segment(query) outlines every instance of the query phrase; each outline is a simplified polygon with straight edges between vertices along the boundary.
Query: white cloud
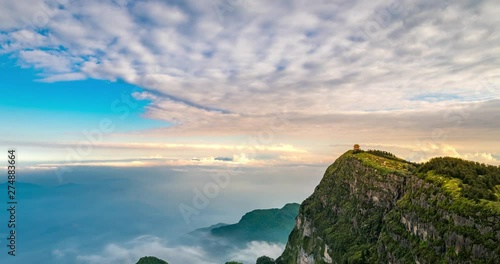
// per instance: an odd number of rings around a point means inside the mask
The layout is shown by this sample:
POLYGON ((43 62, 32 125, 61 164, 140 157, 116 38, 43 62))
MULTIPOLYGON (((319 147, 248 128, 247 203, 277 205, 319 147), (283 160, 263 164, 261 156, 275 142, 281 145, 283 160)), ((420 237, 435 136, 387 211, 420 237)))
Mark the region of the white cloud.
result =
POLYGON ((94 264, 103 264, 110 263, 125 264, 136 263, 141 257, 148 256, 154 256, 166 260, 170 263, 188 263, 213 264, 214 262, 207 261, 204 250, 200 248, 184 246, 168 247, 162 239, 152 236, 142 236, 122 244, 109 244, 104 248, 100 254, 86 255, 78 255, 76 258, 77 263, 94 264))
MULTIPOLYGON (((319 140, 346 142, 368 139, 380 143, 431 134, 437 128, 455 121, 462 122, 450 137, 470 138, 470 134, 480 134, 483 141, 495 139, 492 131, 500 126, 493 109, 498 106, 500 75, 500 36, 496 29, 500 19, 495 13, 498 9, 495 0, 455 2, 397 0, 393 1, 272 1, 186 1, 181 4, 173 1, 149 1, 133 4, 128 1, 62 1, 62 7, 52 8, 57 1, 0 2, 1 53, 15 55, 23 66, 31 66, 43 71, 42 80, 48 82, 75 80, 90 78, 115 81, 120 79, 145 88, 146 92, 134 95, 139 99, 151 100, 144 117, 171 122, 173 127, 145 132, 144 136, 239 136, 269 131, 270 123, 276 115, 286 111, 288 126, 273 135, 285 139, 272 142, 311 142, 319 140), (461 108, 476 114, 471 118, 455 119, 441 117, 451 108, 461 108), (42 22, 26 24, 23 18, 31 19, 45 12, 42 22), (484 102, 475 110, 467 110, 471 102, 484 102)), ((498 145, 495 149, 480 152, 499 153, 498 145)))
POLYGON ((21 27, 26 27, 42 25, 48 12, 50 13, 52 9, 42 0, 28 0, 26 1, 2 1, 0 4, 2 7, 0 10, 0 30, 13 30, 17 29, 21 27))
POLYGON ((3 42, 0 38, 0 43, 5 43, 0 46, 0 53, 9 53, 7 52, 22 50, 27 49, 40 48, 44 46, 48 43, 47 37, 41 34, 34 31, 25 29, 15 31, 11 32, 3 36, 3 42))
MULTIPOLYGON (((275 111, 274 106, 280 105, 314 114, 328 105, 335 105, 334 111, 352 111, 355 104, 358 109, 381 110, 389 108, 406 109, 430 107, 407 98, 439 92, 444 92, 474 100, 473 93, 480 79, 497 75, 498 61, 493 54, 497 53, 499 36, 494 31, 497 20, 496 16, 477 18, 495 4, 491 1, 473 4, 396 1, 376 1, 341 4, 330 1, 318 1, 313 3, 298 1, 276 1, 271 4, 264 1, 241 1, 222 5, 223 21, 219 20, 213 6, 192 2, 184 7, 160 2, 141 2, 132 6, 109 1, 70 2, 65 9, 54 12, 45 28, 46 32, 29 46, 20 43, 12 34, 10 41, 18 44, 18 52, 39 47, 41 39, 57 51, 57 47, 62 46, 70 50, 59 55, 60 65, 81 60, 82 55, 90 57, 87 62, 73 66, 74 71, 83 72, 93 78, 112 80, 120 79, 203 106, 217 107, 239 114, 268 114, 275 111), (148 83, 143 80, 154 67, 158 83, 148 83), (271 89, 255 89, 254 82, 271 89), (364 39, 355 40, 358 34, 364 39), (176 27, 180 23, 187 24, 182 27, 176 27)), ((62 69, 20 56, 21 60, 43 69, 49 74, 56 74, 62 69)), ((7 5, 7 10, 20 13, 17 6, 7 5)), ((170 106, 178 113, 184 111, 178 107, 170 106)), ((497 91, 489 97, 494 99, 499 95, 497 91)), ((15 31, 25 30, 20 24, 15 31)), ((498 76, 492 80, 498 83, 498 76)))
POLYGON ((150 20, 160 26, 164 26, 173 25, 185 22, 188 20, 188 16, 180 9, 175 7, 171 7, 162 2, 139 2, 134 5, 133 12, 139 17, 146 20, 150 20))
MULTIPOLYGON (((163 239, 153 236, 142 236, 124 243, 117 244, 115 243, 106 245, 102 251, 97 254, 79 254, 76 258, 76 263, 91 264, 105 264, 110 263, 125 264, 136 263, 139 258, 146 256, 154 256, 165 260, 173 264, 195 263, 200 264, 213 264, 233 260, 241 261, 246 264, 254 263, 259 256, 266 255, 275 258, 279 256, 283 251, 285 245, 257 241, 253 241, 247 244, 246 248, 236 249, 227 255, 213 257, 201 247, 189 246, 169 246, 163 239)), ((53 255, 61 257, 65 256, 64 250, 57 249, 53 251, 53 255)))
POLYGON ((437 157, 452 157, 475 161, 488 164, 500 164, 500 160, 494 157, 493 153, 481 152, 476 152, 472 153, 468 152, 462 152, 458 150, 454 146, 446 144, 438 144, 428 143, 413 147, 412 151, 415 155, 409 158, 417 162, 424 162, 432 158, 437 157))
POLYGON ((241 261, 248 264, 255 263, 256 259, 261 256, 267 256, 275 259, 281 255, 284 251, 285 245, 281 244, 277 244, 260 241, 253 241, 248 243, 246 248, 233 253, 229 255, 229 260, 241 261))
POLYGON ((65 81, 82 80, 86 79, 87 75, 86 77, 85 74, 81 73, 63 73, 61 74, 57 74, 46 77, 42 79, 41 80, 41 81, 46 82, 58 82, 65 81))
POLYGON ((58 73, 63 72, 69 72, 71 69, 73 61, 70 61, 78 58, 73 58, 64 56, 64 54, 49 52, 39 50, 35 50, 27 51, 20 51, 19 55, 25 63, 29 64, 39 69, 43 69, 53 71, 58 73))

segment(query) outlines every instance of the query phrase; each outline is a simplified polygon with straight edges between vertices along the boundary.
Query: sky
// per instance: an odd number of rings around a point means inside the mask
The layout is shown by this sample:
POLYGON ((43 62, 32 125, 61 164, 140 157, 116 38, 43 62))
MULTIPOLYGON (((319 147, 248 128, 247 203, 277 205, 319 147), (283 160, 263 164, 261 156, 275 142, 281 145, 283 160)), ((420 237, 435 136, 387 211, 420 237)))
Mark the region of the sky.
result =
MULTIPOLYGON (((69 230, 28 222, 41 237, 26 248, 28 262, 38 258, 37 244, 46 244, 50 263, 129 263, 148 248, 176 263, 195 262, 206 255, 198 249, 167 246, 161 229, 144 227, 140 219, 130 218, 137 213, 152 214, 153 221, 175 223, 177 230, 187 231, 219 222, 236 222, 244 213, 256 208, 282 207, 286 202, 300 202, 311 193, 328 165, 357 142, 364 149, 382 149, 411 161, 422 162, 437 156, 452 156, 500 166, 500 4, 494 0, 435 1, 385 0, 358 1, 336 0, 169 0, 162 1, 93 0, 0 0, 0 147, 16 149, 23 182, 33 184, 42 198, 27 201, 26 209, 47 208, 64 220, 74 220, 79 225, 89 218, 70 209, 94 207, 89 202, 94 194, 111 203, 92 210, 95 215, 109 215, 110 219, 128 218, 134 228, 115 226, 124 236, 107 235, 92 247, 85 247, 82 241, 73 241, 79 234, 78 228, 69 230), (196 190, 215 191, 214 201, 187 219, 178 209, 182 203, 193 208, 196 190), (124 192, 123 199, 115 200, 107 188, 93 188, 100 182, 124 192), (72 195, 72 183, 77 188, 82 196, 72 195), (235 180, 226 186, 224 174, 235 180), (58 185, 71 191, 53 191, 58 185), (150 194, 139 199, 138 191, 150 194), (52 209, 54 199, 60 202, 65 201, 52 209), (62 207, 68 214, 57 214, 62 207)), ((248 252, 277 252, 284 246, 255 243, 236 253, 249 260, 248 252)), ((110 227, 104 224, 88 234, 104 233, 110 227)))
POLYGON ((421 161, 444 154, 499 165, 500 146, 498 135, 500 37, 498 31, 500 5, 494 1, 278 1, 219 0, 201 1, 108 1, 26 0, 1 2, 0 21, 0 108, 2 121, 9 127, 1 130, 1 144, 23 149, 22 160, 36 166, 53 168, 85 163, 130 166, 233 163, 254 166, 271 166, 277 164, 328 164, 356 142, 363 147, 388 150, 409 160, 421 161))

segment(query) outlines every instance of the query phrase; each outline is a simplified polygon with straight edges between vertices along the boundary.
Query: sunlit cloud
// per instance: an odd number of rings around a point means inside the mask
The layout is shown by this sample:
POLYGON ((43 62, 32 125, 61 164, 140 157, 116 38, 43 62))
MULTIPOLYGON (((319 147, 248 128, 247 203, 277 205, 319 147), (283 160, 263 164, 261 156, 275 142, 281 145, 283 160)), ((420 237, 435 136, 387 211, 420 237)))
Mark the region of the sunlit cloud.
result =
MULTIPOLYGON (((213 151, 190 155, 204 157, 231 156, 250 151, 238 140, 244 137, 258 138, 251 148, 260 152, 287 152, 295 155, 280 155, 290 162, 332 155, 330 144, 350 144, 355 143, 416 145, 415 139, 436 143, 468 146, 460 153, 500 153, 499 147, 483 148, 480 141, 489 142, 496 140, 494 130, 500 127, 497 116, 500 95, 499 44, 500 38, 496 30, 500 18, 494 14, 499 9, 494 1, 357 1, 342 2, 330 1, 233 1, 229 7, 217 1, 156 2, 104 1, 32 1, 5 4, 0 12, 0 53, 7 54, 23 67, 30 67, 40 71, 40 81, 53 82, 89 79, 125 82, 145 89, 132 95, 135 99, 148 101, 142 118, 164 121, 166 125, 161 128, 112 134, 121 139, 105 140, 93 148, 126 149, 213 151), (472 143, 458 143, 475 139, 481 149, 471 149, 472 143), (435 142, 434 137, 443 129, 446 136, 435 142)), ((51 145, 75 145, 58 142, 51 145)))

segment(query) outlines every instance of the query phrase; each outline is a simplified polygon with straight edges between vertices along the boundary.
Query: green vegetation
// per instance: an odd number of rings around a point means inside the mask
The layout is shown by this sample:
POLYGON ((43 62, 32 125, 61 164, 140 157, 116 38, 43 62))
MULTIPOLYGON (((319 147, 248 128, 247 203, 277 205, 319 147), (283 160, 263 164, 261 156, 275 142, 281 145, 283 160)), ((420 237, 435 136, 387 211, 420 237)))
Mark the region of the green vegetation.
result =
POLYGON ((257 259, 256 264, 275 264, 275 260, 269 257, 266 256, 262 256, 257 259))
MULTIPOLYGON (((262 256, 257 259, 256 264, 274 264, 276 263, 274 259, 267 256, 262 256)), ((243 264, 243 263, 232 261, 228 262, 224 263, 226 264, 243 264)))
POLYGON ((299 225, 291 232, 285 252, 275 262, 282 264, 296 263, 299 258, 314 259, 314 263, 416 263, 493 263, 499 259, 500 253, 499 241, 500 237, 500 168, 453 158, 437 158, 423 164, 417 164, 405 161, 388 152, 375 150, 354 152, 349 150, 328 168, 321 182, 312 195, 303 202, 299 212, 298 221, 299 225))
POLYGON ((457 179, 458 187, 462 195, 466 198, 471 199, 477 202, 481 199, 492 201, 500 201, 498 198, 498 190, 497 185, 500 185, 500 167, 489 165, 481 164, 477 162, 467 161, 456 158, 444 157, 446 158, 435 158, 419 167, 418 172, 422 175, 431 173, 437 175, 441 175, 447 178, 453 178, 457 179))
POLYGON ((167 262, 162 260, 155 257, 149 256, 145 257, 143 257, 136 263, 139 264, 168 264, 167 262))
POLYGON ((300 205, 296 203, 290 203, 279 209, 274 209, 254 210, 244 215, 239 222, 235 224, 222 226, 211 230, 211 233, 216 236, 223 237, 237 243, 246 243, 255 240, 271 242, 275 242, 286 243, 288 236, 293 228, 295 223, 295 218, 299 212, 300 205))
POLYGON ((403 159, 399 158, 395 155, 391 153, 386 151, 376 150, 366 150, 368 151, 363 151, 369 154, 381 157, 385 157, 384 158, 393 160, 401 162, 407 163, 407 161, 403 159))
POLYGON ((395 173, 404 174, 410 170, 414 170, 417 164, 406 161, 402 159, 398 158, 393 154, 385 151, 375 150, 369 150, 367 151, 361 151, 355 154, 351 152, 352 151, 347 152, 347 156, 351 156, 361 161, 366 165, 378 169, 383 174, 395 173))
MULTIPOLYGON (((500 167, 452 158, 436 158, 422 164, 408 162, 388 152, 376 150, 346 152, 327 169, 323 178, 313 194, 301 204, 288 204, 281 209, 256 210, 246 214, 237 224, 221 226, 210 230, 214 235, 233 238, 237 241, 248 241, 265 238, 269 241, 282 242, 288 233, 288 243, 282 255, 277 260, 264 256, 257 259, 257 264, 284 264, 301 263, 305 259, 317 264, 334 263, 498 263, 500 254, 500 167)), ((137 262, 141 264, 167 262, 137 262)), ((228 262, 225 264, 242 264, 237 262, 228 262)))

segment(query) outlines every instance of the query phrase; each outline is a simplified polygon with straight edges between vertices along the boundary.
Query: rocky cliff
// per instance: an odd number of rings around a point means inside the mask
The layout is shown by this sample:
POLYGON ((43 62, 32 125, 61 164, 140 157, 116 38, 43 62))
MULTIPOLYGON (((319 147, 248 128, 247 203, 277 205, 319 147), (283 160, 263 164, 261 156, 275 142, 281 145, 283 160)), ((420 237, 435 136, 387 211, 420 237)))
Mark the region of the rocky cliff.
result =
POLYGON ((354 153, 350 151, 340 157, 327 169, 322 180, 312 195, 302 203, 295 225, 283 254, 275 263, 295 264, 328 263, 500 263, 500 205, 499 201, 500 179, 500 168, 456 159, 433 160, 428 164, 414 164, 398 158, 387 152, 373 151, 354 153))

